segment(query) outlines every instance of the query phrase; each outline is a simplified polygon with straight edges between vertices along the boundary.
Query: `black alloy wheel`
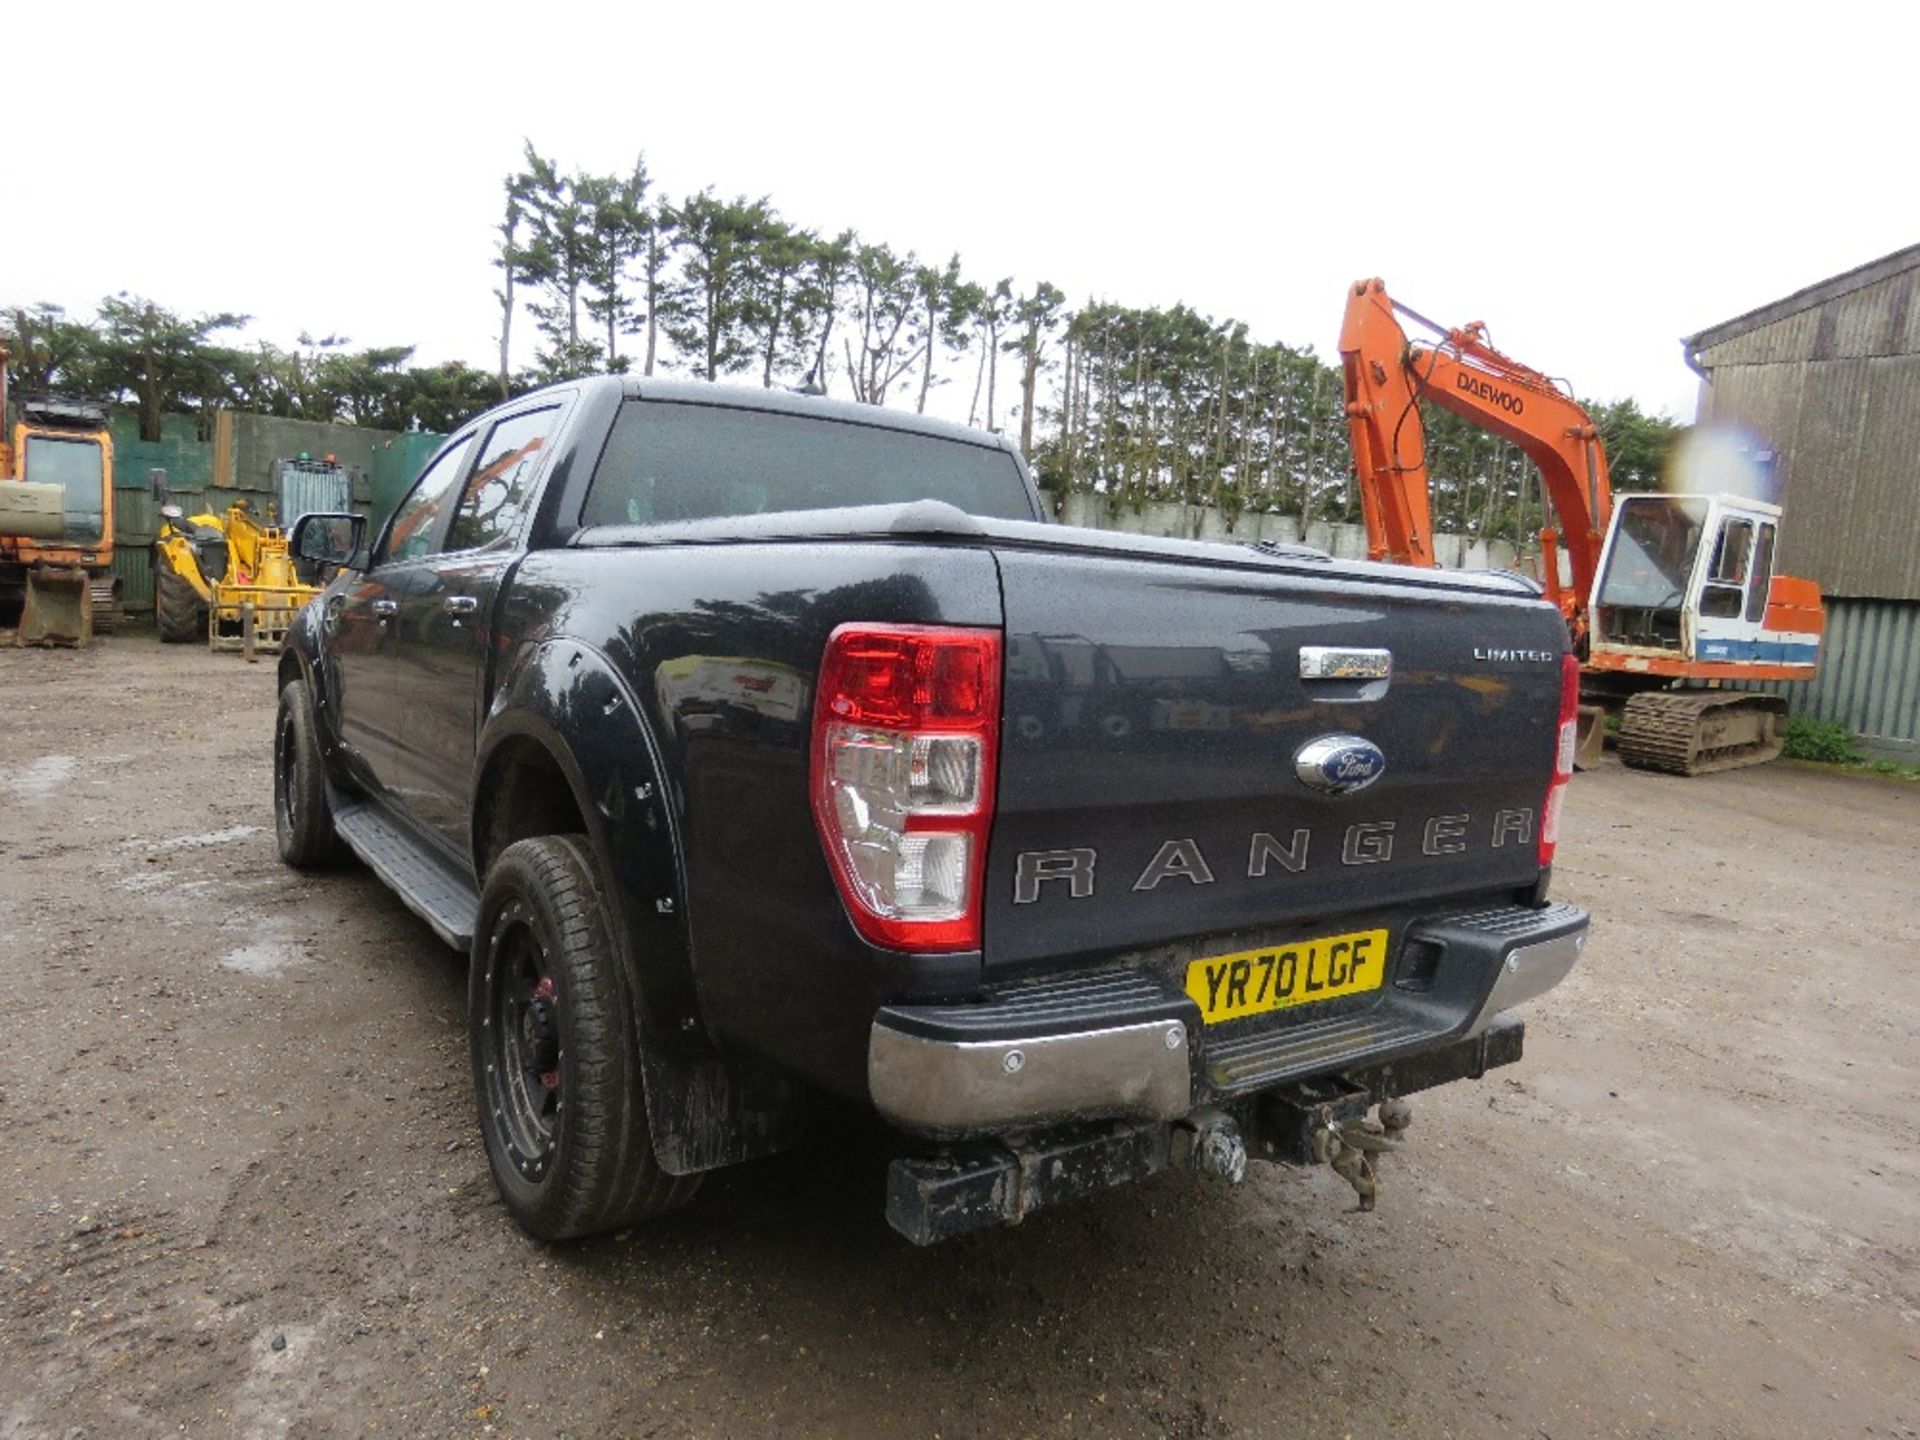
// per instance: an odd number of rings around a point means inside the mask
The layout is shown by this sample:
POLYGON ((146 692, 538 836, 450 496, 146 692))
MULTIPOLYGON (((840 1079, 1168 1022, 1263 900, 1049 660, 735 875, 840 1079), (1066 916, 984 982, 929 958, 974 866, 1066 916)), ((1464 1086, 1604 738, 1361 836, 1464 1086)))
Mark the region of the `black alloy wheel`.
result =
POLYGON ((560 999, 544 943, 533 925, 533 913, 524 900, 515 899, 499 914, 488 942, 494 961, 485 979, 487 993, 482 1024, 490 1045, 483 1078, 483 1106, 491 1111, 504 1143, 507 1160, 524 1180, 537 1181, 553 1163, 561 1106, 560 999))
POLYGON ((598 874, 584 836, 552 835, 524 839, 507 847, 488 870, 475 930, 469 980, 469 1027, 475 1090, 490 1167, 507 1208, 522 1226, 540 1238, 559 1240, 629 1226, 685 1204, 698 1188, 700 1175, 672 1176, 660 1167, 652 1146, 642 1086, 640 1043, 627 973, 616 952, 598 874))
POLYGON ((304 680, 294 679, 282 688, 276 722, 274 753, 273 802, 277 848, 283 861, 297 869, 324 868, 338 859, 341 847, 333 823, 308 689, 304 680))

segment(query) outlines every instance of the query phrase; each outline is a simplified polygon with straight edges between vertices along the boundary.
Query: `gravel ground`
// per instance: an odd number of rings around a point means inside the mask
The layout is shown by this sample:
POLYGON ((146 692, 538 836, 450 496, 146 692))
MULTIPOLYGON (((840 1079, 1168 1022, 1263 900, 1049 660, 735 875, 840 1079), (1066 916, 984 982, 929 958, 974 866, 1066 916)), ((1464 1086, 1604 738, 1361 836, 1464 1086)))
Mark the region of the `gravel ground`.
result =
POLYGON ((1257 1167, 1238 1189, 1178 1174, 923 1252, 895 1238, 880 1215, 885 1158, 870 1125, 844 1116, 799 1153, 713 1177, 692 1209, 648 1229, 555 1250, 523 1238, 497 1206, 470 1114, 462 1028, 464 968, 363 869, 300 877, 275 862, 268 802, 273 670, 132 634, 81 653, 0 651, 0 1014, 0 1437, 239 1436, 1349 1436, 1916 1437, 1920 1423, 1920 787, 1787 765, 1678 782, 1608 767, 1575 782, 1556 888, 1596 913, 1596 938, 1575 978, 1531 1008, 1523 1063, 1417 1100, 1410 1152, 1392 1158, 1379 1211, 1359 1216, 1336 1176, 1257 1167))

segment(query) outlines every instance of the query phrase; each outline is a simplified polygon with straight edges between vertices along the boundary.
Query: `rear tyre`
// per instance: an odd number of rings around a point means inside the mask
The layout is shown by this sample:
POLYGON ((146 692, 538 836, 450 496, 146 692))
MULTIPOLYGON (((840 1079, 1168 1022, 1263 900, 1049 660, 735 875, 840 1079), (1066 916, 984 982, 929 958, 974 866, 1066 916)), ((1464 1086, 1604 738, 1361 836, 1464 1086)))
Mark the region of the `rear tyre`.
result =
POLYGON ((333 823, 308 688, 303 679, 290 680, 281 691, 275 736, 273 794, 275 826, 279 855, 286 864, 301 869, 323 868, 338 860, 341 848, 333 823))
POLYGON ((198 595, 189 582, 175 572, 156 551, 155 574, 155 610, 159 638, 166 643, 186 643, 205 638, 205 619, 198 595))
POLYGON ((526 1230, 543 1239, 558 1240, 629 1226, 684 1205, 698 1189, 699 1174, 675 1177, 660 1168, 652 1147, 642 1088, 640 1054, 624 972, 616 955, 595 869, 582 836, 557 835, 525 839, 507 847, 488 873, 475 929, 469 981, 469 1025, 475 1087, 490 1166, 507 1209, 526 1230))

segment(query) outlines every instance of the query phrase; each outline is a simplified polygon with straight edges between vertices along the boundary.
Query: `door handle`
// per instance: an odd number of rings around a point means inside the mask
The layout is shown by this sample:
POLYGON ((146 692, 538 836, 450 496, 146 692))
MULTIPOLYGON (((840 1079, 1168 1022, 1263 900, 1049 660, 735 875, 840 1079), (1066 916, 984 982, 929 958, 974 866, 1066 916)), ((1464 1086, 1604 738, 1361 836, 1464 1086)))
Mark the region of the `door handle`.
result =
POLYGON ((1298 654, 1299 676, 1308 698, 1317 703, 1373 702, 1383 698, 1391 684, 1393 661, 1391 651, 1385 648, 1305 645, 1300 647, 1298 654))
POLYGON ((1304 681, 1329 680, 1362 681, 1390 679, 1392 671, 1392 651, 1382 648, 1367 648, 1307 645, 1299 649, 1299 676, 1304 681))
POLYGON ((371 607, 372 612, 383 621, 397 612, 399 606, 397 601, 390 599, 379 599, 372 602, 371 607))
POLYGON ((446 598, 443 603, 443 608, 446 613, 453 615, 470 615, 478 609, 478 601, 476 597, 468 595, 454 595, 446 598))

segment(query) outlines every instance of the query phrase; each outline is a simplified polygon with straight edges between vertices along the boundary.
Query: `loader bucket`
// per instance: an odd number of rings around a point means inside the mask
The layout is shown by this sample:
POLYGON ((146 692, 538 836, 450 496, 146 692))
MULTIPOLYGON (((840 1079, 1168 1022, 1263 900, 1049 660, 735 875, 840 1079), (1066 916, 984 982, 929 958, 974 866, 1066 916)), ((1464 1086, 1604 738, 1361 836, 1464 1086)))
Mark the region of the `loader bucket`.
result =
POLYGON ((93 600, 91 578, 85 568, 40 566, 28 569, 25 598, 18 635, 20 645, 87 647, 91 642, 93 634, 93 600))
POLYGON ((1606 712, 1602 706, 1582 704, 1577 709, 1575 765, 1576 770, 1587 771, 1598 769, 1602 763, 1606 733, 1605 724, 1606 712))

